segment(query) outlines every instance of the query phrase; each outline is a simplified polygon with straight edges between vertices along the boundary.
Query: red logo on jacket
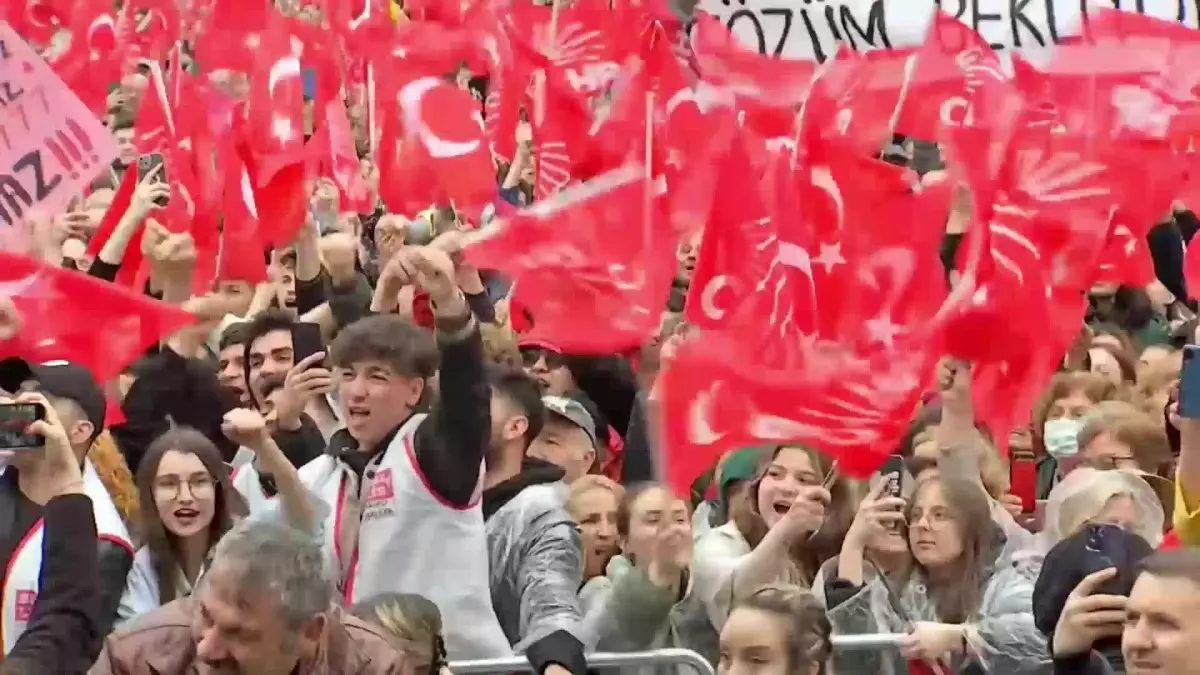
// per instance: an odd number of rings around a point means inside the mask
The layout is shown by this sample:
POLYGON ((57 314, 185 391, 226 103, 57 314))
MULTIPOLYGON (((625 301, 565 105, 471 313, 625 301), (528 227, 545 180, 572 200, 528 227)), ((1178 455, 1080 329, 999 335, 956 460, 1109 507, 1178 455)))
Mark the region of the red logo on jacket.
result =
POLYGON ((369 505, 390 501, 394 498, 394 489, 391 469, 384 469, 375 472, 364 502, 369 505))
POLYGON ((27 622, 31 619, 38 594, 35 590, 20 590, 16 592, 15 609, 15 620, 21 622, 27 622))

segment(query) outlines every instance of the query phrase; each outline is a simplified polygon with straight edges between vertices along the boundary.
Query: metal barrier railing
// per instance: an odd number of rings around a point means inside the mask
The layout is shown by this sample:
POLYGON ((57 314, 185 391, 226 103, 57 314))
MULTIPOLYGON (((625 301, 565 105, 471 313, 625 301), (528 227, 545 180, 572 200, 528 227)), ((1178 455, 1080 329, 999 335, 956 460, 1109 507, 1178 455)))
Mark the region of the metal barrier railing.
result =
POLYGON ((831 636, 832 647, 839 652, 884 650, 897 647, 906 635, 902 633, 876 633, 872 634, 844 634, 831 636))
MULTIPOLYGON (((703 657, 694 651, 678 648, 669 648, 648 651, 621 653, 600 652, 587 654, 588 666, 596 668, 616 668, 673 665, 683 665, 689 667, 699 675, 716 675, 712 665, 703 657)), ((455 675, 494 673, 527 672, 531 670, 528 660, 521 657, 512 657, 449 662, 448 668, 455 675)))
MULTIPOLYGON (((588 666, 596 668, 616 668, 673 665, 681 665, 689 667, 699 675, 716 675, 712 665, 702 656, 696 652, 679 647, 646 651, 617 653, 609 652, 598 652, 587 655, 588 666)), ((532 670, 528 660, 519 656, 501 658, 455 661, 448 663, 449 670, 456 675, 523 672, 532 670)), ((892 649, 899 644, 905 634, 880 634, 836 635, 831 637, 833 648, 839 652, 892 649)))

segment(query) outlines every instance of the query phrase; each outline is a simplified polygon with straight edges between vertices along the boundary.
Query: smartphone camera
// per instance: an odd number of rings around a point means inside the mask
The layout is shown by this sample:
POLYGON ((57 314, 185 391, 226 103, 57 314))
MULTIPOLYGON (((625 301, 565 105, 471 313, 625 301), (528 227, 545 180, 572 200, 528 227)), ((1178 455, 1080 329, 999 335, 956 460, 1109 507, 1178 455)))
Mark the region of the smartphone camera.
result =
MULTIPOLYGON (((160 153, 153 153, 140 156, 137 163, 137 174, 140 179, 156 169, 164 165, 164 156, 160 153)), ((167 183, 168 179, 165 167, 158 172, 154 181, 158 183, 167 183)), ((154 204, 160 207, 164 207, 168 204, 169 198, 165 197, 161 197, 154 200, 154 204)))
POLYGON ((0 449, 9 451, 18 450, 40 449, 44 447, 44 439, 40 436, 29 432, 29 427, 33 422, 45 419, 46 413, 44 406, 40 404, 13 403, 9 404, 0 404, 0 449))

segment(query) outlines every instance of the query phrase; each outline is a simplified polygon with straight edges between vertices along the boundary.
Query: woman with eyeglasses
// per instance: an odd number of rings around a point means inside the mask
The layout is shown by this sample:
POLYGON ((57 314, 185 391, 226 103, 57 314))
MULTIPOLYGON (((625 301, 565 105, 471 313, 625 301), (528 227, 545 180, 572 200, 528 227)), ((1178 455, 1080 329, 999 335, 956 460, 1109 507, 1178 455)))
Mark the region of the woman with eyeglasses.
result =
MULTIPOLYGON (((166 432, 151 443, 138 468, 136 479, 142 516, 142 546, 136 553, 118 613, 118 620, 122 622, 192 593, 217 543, 247 512, 246 504, 232 485, 229 472, 216 445, 196 429, 181 427, 166 432)), ((251 437, 264 437, 271 447, 257 449, 259 463, 271 466, 279 492, 281 506, 289 521, 298 526, 309 520, 303 517, 311 498, 299 486, 299 475, 265 433, 256 433, 258 427, 266 428, 258 414, 247 410, 236 410, 227 415, 224 430, 229 437, 246 446, 257 445, 251 437)))
POLYGON ((870 537, 848 537, 839 559, 838 584, 843 588, 836 602, 828 596, 828 616, 837 634, 907 633, 897 654, 866 652, 840 655, 837 667, 840 672, 873 672, 887 674, 905 672, 905 660, 948 663, 948 673, 1046 673, 1046 641, 1034 626, 1031 603, 1033 582, 1006 552, 1003 531, 994 521, 988 497, 977 481, 932 474, 917 481, 911 498, 901 514, 912 563, 907 572, 891 575, 869 574, 863 562, 870 537))

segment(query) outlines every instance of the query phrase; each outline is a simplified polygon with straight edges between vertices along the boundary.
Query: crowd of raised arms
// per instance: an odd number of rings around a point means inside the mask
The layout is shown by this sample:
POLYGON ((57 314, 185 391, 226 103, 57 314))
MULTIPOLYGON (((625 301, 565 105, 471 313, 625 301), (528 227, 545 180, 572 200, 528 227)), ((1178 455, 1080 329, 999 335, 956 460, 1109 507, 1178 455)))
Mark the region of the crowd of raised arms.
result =
POLYGON ((1033 56, 990 43, 933 3, 911 2, 925 39, 865 54, 846 47, 821 63, 760 55, 701 7, 647 0, 4 0, 0 19, 0 675, 447 675, 453 671, 577 675, 608 670, 709 675, 1200 675, 1200 327, 1191 290, 1200 287, 1200 222, 1189 207, 1200 201, 1200 30, 1126 11, 1085 7, 1081 33, 1033 56))

